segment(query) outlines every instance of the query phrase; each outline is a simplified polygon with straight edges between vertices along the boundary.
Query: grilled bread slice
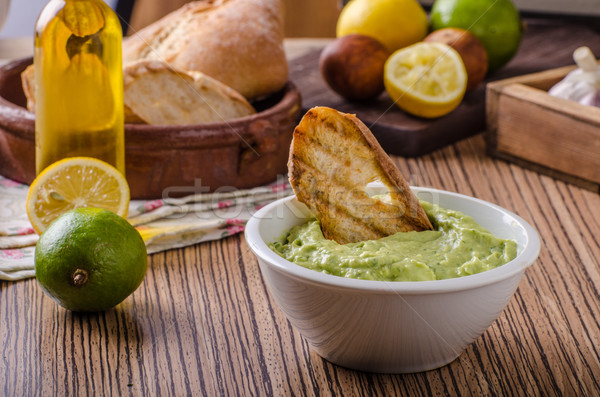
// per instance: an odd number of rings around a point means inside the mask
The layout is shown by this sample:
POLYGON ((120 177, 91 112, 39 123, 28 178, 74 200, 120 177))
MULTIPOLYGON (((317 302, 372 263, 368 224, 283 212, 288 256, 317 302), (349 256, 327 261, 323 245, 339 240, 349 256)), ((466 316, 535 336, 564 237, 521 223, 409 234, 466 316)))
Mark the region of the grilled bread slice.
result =
POLYGON ((430 230, 432 226, 420 203, 395 165, 379 144, 371 132, 357 117, 325 107, 316 107, 309 110, 294 131, 288 164, 290 182, 299 201, 305 203, 321 223, 324 236, 341 244, 376 239, 399 232, 430 230), (381 182, 389 191, 389 200, 369 195, 366 188, 368 184, 376 181, 381 182))
MULTIPOLYGON (((165 125, 198 124, 227 121, 233 119, 243 117, 256 113, 251 104, 238 92, 222 83, 200 72, 176 70, 164 62, 157 60, 140 60, 124 65, 124 114, 126 123, 145 123, 153 125, 165 125)), ((33 65, 30 65, 21 75, 24 92, 27 98, 27 107, 31 112, 35 112, 35 76, 33 65)))
POLYGON ((126 65, 124 69, 124 100, 125 106, 147 123, 154 125, 198 124, 225 121, 250 115, 256 113, 254 109, 243 96, 236 91, 222 83, 200 72, 191 71, 187 72, 176 70, 164 62, 156 60, 141 60, 126 65))
MULTIPOLYGON (((33 64, 31 64, 21 73, 21 77, 23 90, 27 100, 27 108, 31 113, 35 113, 36 106, 35 99, 35 69, 33 64)), ((146 123, 133 112, 130 108, 125 105, 124 108, 124 119, 125 123, 146 123)))

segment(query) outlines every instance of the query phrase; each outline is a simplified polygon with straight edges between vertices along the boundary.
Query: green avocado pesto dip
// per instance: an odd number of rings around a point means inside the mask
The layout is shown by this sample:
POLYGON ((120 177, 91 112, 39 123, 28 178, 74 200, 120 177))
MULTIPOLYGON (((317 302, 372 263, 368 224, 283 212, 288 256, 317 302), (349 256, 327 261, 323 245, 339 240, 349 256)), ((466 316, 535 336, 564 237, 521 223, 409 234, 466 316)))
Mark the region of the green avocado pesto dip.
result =
POLYGON ((480 226, 470 217, 460 212, 441 208, 436 205, 423 201, 421 203, 435 230, 418 232, 402 232, 379 239, 341 245, 334 241, 325 239, 321 230, 320 223, 314 218, 301 225, 294 227, 278 241, 271 243, 270 248, 284 258, 301 266, 328 274, 344 277, 370 280, 391 281, 418 281, 455 278, 482 272, 503 265, 516 257, 516 245, 514 241, 497 238, 480 226))

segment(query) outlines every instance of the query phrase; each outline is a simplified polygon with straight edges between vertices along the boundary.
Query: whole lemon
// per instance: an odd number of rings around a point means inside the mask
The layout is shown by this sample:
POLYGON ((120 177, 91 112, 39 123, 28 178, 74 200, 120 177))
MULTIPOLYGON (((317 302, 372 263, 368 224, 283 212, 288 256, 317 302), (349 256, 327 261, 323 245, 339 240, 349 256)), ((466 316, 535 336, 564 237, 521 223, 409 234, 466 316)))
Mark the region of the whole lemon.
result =
POLYGON ((391 52, 422 40, 428 32, 428 22, 427 15, 422 6, 415 0, 351 0, 342 10, 337 22, 336 33, 337 37, 355 33, 372 37, 380 42, 391 52))
POLYGON ((73 311, 101 311, 113 307, 121 302, 137 289, 143 280, 147 267, 147 256, 145 244, 138 231, 122 217, 103 209, 87 207, 68 211, 56 219, 42 234, 37 244, 35 252, 35 266, 36 278, 43 290, 62 306, 73 311))
POLYGON ((473 34, 481 40, 487 52, 489 71, 497 70, 510 61, 516 53, 522 40, 522 26, 519 13, 511 0, 436 0, 432 6, 430 18, 431 28, 435 30, 450 27, 462 28, 473 34))

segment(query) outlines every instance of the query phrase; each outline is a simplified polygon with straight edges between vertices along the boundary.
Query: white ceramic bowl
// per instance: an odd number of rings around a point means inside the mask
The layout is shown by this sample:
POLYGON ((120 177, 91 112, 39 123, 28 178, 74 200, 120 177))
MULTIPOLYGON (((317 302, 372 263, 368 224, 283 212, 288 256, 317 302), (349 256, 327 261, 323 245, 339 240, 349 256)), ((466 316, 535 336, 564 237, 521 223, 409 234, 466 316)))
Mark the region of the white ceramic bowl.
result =
POLYGON ((511 262, 492 270, 460 278, 442 280, 411 282, 392 282, 352 279, 329 275, 305 268, 283 259, 267 246, 295 225, 302 224, 310 214, 305 205, 290 197, 276 201, 259 210, 247 224, 245 238, 258 260, 263 277, 271 294, 289 320, 320 356, 336 364, 353 369, 384 373, 405 373, 429 370, 448 364, 456 358, 497 319, 513 295, 524 272, 537 258, 541 244, 536 231, 520 217, 494 204, 459 194, 427 188, 412 188, 419 198, 438 204, 445 208, 458 210, 473 217, 481 225, 498 237, 512 239, 517 242, 517 257, 511 262))

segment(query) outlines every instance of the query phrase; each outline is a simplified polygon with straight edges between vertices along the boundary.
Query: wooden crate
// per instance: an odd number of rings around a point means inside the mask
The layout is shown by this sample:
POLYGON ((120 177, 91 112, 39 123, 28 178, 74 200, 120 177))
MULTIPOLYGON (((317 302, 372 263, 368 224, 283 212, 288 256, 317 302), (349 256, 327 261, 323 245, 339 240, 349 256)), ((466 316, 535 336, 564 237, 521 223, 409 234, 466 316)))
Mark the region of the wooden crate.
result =
POLYGON ((576 102, 550 96, 547 91, 575 67, 570 66, 488 83, 486 92, 487 144, 489 154, 596 192, 600 192, 600 108, 581 105, 576 102))

